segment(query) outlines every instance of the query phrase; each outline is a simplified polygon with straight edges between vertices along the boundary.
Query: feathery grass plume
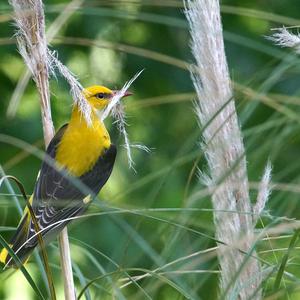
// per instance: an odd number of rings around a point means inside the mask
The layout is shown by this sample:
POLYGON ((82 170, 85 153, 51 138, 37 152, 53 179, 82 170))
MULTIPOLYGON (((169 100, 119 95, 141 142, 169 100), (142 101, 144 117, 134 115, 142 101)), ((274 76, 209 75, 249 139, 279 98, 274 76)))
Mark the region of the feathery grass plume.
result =
MULTIPOLYGON (((196 61, 196 70, 190 72, 198 97, 196 103, 197 116, 201 126, 207 126, 203 133, 204 148, 209 170, 209 175, 205 177, 209 187, 216 187, 212 196, 212 202, 215 210, 214 217, 216 232, 216 238, 223 241, 227 246, 221 245, 218 255, 221 272, 220 279, 221 290, 224 298, 228 299, 233 295, 237 295, 236 299, 260 299, 261 272, 259 263, 251 257, 247 257, 234 247, 241 236, 252 236, 253 228, 251 214, 252 210, 249 197, 249 191, 244 147, 236 113, 231 83, 225 54, 219 4, 219 0, 185 0, 185 14, 189 23, 192 42, 191 43, 192 52, 196 61), (224 211, 233 211, 233 214, 224 214, 219 212, 224 211)), ((248 253, 252 246, 250 240, 246 238, 240 249, 248 253)))
POLYGON ((91 118, 91 107, 87 102, 82 92, 83 88, 79 82, 68 68, 62 63, 58 59, 55 51, 50 51, 49 49, 47 53, 48 55, 48 62, 49 70, 50 68, 52 74, 55 76, 55 69, 57 69, 58 70, 60 75, 64 77, 68 83, 70 87, 70 91, 72 98, 74 102, 79 108, 79 109, 87 122, 90 126, 92 125, 91 118))
POLYGON ((47 111, 47 114, 43 115, 43 121, 46 143, 48 144, 53 136, 54 130, 51 118, 50 105, 46 104, 50 102, 49 84, 48 81, 50 75, 55 75, 55 68, 66 79, 70 86, 70 89, 73 100, 77 103, 88 124, 91 124, 91 109, 86 100, 82 94, 82 87, 73 74, 58 59, 55 54, 55 52, 48 49, 45 33, 45 25, 43 9, 43 4, 41 0, 36 1, 26 0, 11 0, 10 2, 14 9, 17 28, 16 36, 19 50, 37 85, 41 98, 41 102, 44 107, 43 111, 47 111), (47 128, 52 128, 50 133, 47 132, 47 128))
POLYGON ((295 52, 295 53, 300 54, 300 35, 299 33, 297 34, 290 33, 286 28, 287 27, 284 27, 280 28, 273 29, 277 31, 277 32, 272 35, 266 38, 272 41, 277 45, 281 47, 293 48, 295 52))
POLYGON ((41 0, 34 1, 26 0, 10 0, 10 4, 13 6, 14 12, 14 17, 17 28, 16 37, 19 51, 32 75, 33 78, 36 83, 39 92, 42 111, 42 119, 45 142, 47 146, 54 134, 54 129, 51 116, 49 83, 49 72, 47 62, 47 44, 45 36, 45 22, 43 8, 43 4, 41 0))
MULTIPOLYGON (((74 0, 67 4, 58 16, 51 24, 47 30, 46 35, 48 43, 52 43, 51 42, 57 33, 61 28, 79 7, 83 4, 84 0, 74 0)), ((17 111, 21 98, 28 83, 30 79, 30 71, 26 70, 21 76, 18 81, 17 85, 12 95, 8 105, 6 113, 7 117, 12 118, 14 117, 17 111)))
POLYGON ((257 198, 253 210, 254 215, 253 216, 253 221, 254 227, 257 222, 260 215, 263 211, 265 207, 271 193, 271 184, 270 186, 271 178, 272 166, 270 162, 270 161, 266 164, 265 170, 263 176, 259 185, 257 198))

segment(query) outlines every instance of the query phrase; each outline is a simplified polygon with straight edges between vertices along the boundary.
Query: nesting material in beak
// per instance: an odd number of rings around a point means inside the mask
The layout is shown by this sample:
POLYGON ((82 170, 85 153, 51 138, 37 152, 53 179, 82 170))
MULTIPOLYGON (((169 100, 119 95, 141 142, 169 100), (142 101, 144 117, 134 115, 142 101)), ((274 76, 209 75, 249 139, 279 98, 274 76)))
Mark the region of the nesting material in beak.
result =
MULTIPOLYGON (((126 91, 122 97, 121 98, 127 97, 133 95, 133 93, 129 91, 126 91)), ((113 91, 113 96, 114 96, 122 91, 116 90, 113 91)))
POLYGON ((118 130, 123 135, 125 144, 125 148, 127 153, 128 163, 130 168, 134 169, 134 163, 132 157, 129 138, 126 130, 125 111, 124 113, 123 103, 119 101, 121 98, 126 97, 133 94, 127 90, 130 86, 144 70, 139 71, 131 80, 126 83, 121 90, 117 91, 113 91, 113 97, 104 110, 101 117, 102 122, 111 114, 115 118, 118 130))

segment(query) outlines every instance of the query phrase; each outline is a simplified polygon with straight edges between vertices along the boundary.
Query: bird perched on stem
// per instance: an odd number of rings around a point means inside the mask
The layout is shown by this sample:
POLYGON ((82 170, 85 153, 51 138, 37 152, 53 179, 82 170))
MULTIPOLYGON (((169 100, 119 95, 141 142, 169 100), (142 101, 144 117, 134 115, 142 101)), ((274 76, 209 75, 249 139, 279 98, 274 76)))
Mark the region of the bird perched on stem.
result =
MULTIPOLYGON (((70 219, 83 213, 87 208, 93 197, 97 195, 110 176, 116 157, 116 148, 111 142, 109 134, 98 113, 104 110, 117 92, 102 86, 93 86, 82 91, 91 109, 91 125, 82 116, 79 108, 75 103, 69 123, 61 127, 51 141, 46 151, 47 155, 42 164, 33 193, 29 200, 31 204, 40 230, 44 240, 48 241, 55 237, 70 221, 70 219)), ((26 261, 38 243, 35 226, 28 209, 26 208, 16 231, 9 244, 22 263, 26 261)), ((0 261, 8 266, 15 266, 16 264, 5 248, 0 252, 0 261)), ((131 93, 126 92, 123 97, 131 95, 131 93)))

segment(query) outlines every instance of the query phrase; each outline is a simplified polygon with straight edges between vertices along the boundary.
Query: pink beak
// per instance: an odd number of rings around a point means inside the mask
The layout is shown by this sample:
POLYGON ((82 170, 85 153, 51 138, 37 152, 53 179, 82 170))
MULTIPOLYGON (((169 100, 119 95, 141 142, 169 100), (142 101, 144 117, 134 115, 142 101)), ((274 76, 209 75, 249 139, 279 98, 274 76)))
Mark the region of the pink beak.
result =
MULTIPOLYGON (((127 97, 133 95, 133 93, 129 91, 126 91, 123 97, 121 98, 127 97)), ((118 90, 114 90, 113 92, 113 96, 114 95, 119 92, 118 90)))

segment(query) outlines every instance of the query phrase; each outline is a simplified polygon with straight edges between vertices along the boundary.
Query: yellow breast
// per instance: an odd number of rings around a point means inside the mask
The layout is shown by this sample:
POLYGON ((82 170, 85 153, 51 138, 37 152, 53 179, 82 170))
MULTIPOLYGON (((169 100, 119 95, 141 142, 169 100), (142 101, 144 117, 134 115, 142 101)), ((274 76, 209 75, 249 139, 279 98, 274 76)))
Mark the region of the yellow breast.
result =
POLYGON ((104 151, 109 148, 111 143, 109 135, 104 125, 95 114, 92 114, 92 126, 88 126, 84 119, 75 107, 70 122, 58 146, 56 153, 56 160, 59 166, 65 168, 74 176, 81 176, 90 170, 95 164, 104 151))

